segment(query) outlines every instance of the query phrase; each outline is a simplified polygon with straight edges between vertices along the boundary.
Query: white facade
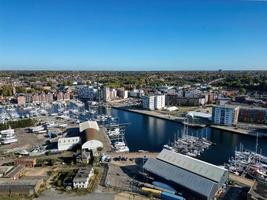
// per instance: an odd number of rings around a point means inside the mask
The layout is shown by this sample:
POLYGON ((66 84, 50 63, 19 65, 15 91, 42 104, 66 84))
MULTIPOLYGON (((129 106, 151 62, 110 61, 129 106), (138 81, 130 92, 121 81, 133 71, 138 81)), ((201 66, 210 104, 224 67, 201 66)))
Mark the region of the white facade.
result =
POLYGON ((65 138, 59 138, 58 141, 58 150, 61 151, 71 150, 73 147, 79 143, 80 143, 80 139, 81 141, 80 137, 69 137, 65 138))
POLYGON ((117 90, 116 89, 112 89, 111 91, 110 89, 110 99, 116 99, 117 97, 117 90))
POLYGON ((165 95, 156 95, 155 98, 155 103, 154 101, 155 105, 155 109, 157 110, 160 110, 164 108, 165 106, 165 95))
POLYGON ((108 87, 104 87, 103 90, 103 97, 104 101, 110 101, 110 88, 108 87))
POLYGON ((76 188, 87 188, 89 183, 89 181, 94 174, 94 170, 93 168, 89 169, 80 168, 77 173, 73 180, 73 187, 76 188))
POLYGON ((164 108, 165 106, 165 95, 153 95, 149 96, 144 96, 142 100, 142 104, 144 109, 153 110, 158 109, 156 110, 160 110, 164 108))
POLYGON ((142 100, 142 104, 144 109, 153 110, 155 109, 155 96, 144 96, 142 100))
POLYGON ((214 124, 224 125, 231 126, 237 124, 238 120, 239 107, 227 105, 223 105, 225 106, 214 106, 213 109, 212 113, 212 117, 214 124))

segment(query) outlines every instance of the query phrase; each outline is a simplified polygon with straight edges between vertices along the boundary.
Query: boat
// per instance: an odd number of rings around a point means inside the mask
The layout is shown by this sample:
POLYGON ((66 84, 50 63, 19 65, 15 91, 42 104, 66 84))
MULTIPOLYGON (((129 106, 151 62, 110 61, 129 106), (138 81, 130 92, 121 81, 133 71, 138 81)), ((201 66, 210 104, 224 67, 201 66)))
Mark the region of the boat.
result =
POLYGON ((1 144, 9 144, 14 143, 18 141, 15 135, 14 129, 9 128, 9 129, 1 131, 1 144))

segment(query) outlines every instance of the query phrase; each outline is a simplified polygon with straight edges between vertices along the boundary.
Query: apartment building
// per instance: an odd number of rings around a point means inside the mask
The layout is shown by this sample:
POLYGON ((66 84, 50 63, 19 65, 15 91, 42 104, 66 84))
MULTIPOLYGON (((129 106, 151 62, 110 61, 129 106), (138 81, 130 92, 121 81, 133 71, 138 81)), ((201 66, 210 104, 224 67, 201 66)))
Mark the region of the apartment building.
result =
POLYGON ((229 126, 236 125, 238 121, 239 109, 239 107, 237 106, 230 105, 224 104, 226 105, 222 105, 214 106, 212 110, 212 116, 213 122, 214 124, 223 125, 229 126))

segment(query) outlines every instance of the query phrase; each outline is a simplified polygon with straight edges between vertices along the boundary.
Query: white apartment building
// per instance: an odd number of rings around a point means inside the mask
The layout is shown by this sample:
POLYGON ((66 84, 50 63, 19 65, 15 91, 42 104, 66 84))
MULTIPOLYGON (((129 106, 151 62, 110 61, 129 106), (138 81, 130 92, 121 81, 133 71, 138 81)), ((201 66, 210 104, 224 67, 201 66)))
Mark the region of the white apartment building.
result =
POLYGON ((238 106, 226 105, 222 105, 224 106, 218 105, 220 106, 214 106, 212 112, 212 117, 214 124, 223 125, 229 126, 236 125, 238 121, 239 108, 238 106))
POLYGON ((116 99, 117 97, 117 90, 115 89, 111 89, 110 92, 110 99, 116 99))
POLYGON ((104 87, 103 90, 103 100, 106 101, 110 101, 111 97, 110 99, 110 88, 108 87, 104 87))
POLYGON ((160 110, 165 107, 165 95, 151 95, 149 96, 144 96, 142 99, 142 104, 144 109, 153 110, 160 110))
POLYGON ((154 102, 155 106, 155 108, 156 110, 160 110, 165 107, 165 95, 156 95, 155 98, 154 102))

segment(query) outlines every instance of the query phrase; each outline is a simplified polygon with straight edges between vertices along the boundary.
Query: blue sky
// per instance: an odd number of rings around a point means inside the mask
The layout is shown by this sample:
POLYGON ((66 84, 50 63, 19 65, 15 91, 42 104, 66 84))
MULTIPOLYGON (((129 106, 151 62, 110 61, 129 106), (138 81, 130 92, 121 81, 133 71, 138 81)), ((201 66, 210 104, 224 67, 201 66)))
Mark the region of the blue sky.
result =
POLYGON ((267 69, 267 1, 199 1, 151 0, 37 0, 0 0, 0 69, 16 69, 81 70, 218 70, 219 68, 229 70, 267 69))

